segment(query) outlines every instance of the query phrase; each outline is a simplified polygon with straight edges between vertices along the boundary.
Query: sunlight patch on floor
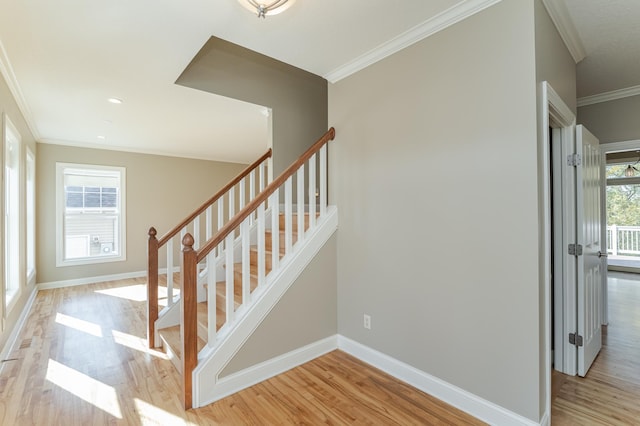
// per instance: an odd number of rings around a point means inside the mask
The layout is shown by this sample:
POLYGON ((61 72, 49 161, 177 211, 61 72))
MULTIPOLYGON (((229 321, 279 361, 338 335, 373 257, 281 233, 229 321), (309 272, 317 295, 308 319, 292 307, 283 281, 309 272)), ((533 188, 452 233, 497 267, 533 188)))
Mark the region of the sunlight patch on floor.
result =
POLYGON ((121 332, 116 330, 112 330, 112 333, 115 343, 125 346, 138 351, 146 353, 159 358, 167 360, 169 359, 165 353, 151 349, 147 348, 147 340, 133 335, 121 332))
POLYGON ((144 284, 140 284, 136 285, 126 286, 100 290, 96 290, 96 293, 99 293, 112 296, 139 302, 146 301, 147 299, 147 286, 144 284))
POLYGON ((122 415, 116 392, 114 388, 49 358, 46 380, 87 402, 119 419, 122 419, 122 415))
POLYGON ((173 414, 137 398, 134 398, 134 403, 142 425, 183 425, 190 426, 195 425, 194 423, 187 421, 173 414))
POLYGON ((60 324, 86 333, 98 337, 103 337, 102 328, 97 324, 83 320, 57 312, 55 321, 60 324))

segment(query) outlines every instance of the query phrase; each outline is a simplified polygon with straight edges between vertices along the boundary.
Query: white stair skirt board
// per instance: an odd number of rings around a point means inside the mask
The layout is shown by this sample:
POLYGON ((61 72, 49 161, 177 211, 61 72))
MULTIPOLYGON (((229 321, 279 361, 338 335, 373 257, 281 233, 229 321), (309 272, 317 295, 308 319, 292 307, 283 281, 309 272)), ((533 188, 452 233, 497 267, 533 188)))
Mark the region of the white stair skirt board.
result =
MULTIPOLYGON (((37 286, 35 286, 32 291, 16 323, 7 339, 5 344, 0 354, 0 360, 6 360, 14 348, 19 334, 23 327, 30 312, 38 292, 37 286)), ((1 372, 6 362, 0 362, 0 374, 1 372)))
POLYGON ((217 335, 219 339, 213 349, 204 348, 199 355, 198 365, 193 373, 193 407, 195 408, 210 404, 227 395, 219 385, 222 380, 219 375, 230 361, 288 289, 295 281, 337 229, 338 221, 337 208, 333 206, 328 206, 326 215, 320 218, 315 229, 311 231, 305 236, 304 240, 295 246, 294 252, 284 257, 277 272, 269 276, 262 289, 258 288, 255 292, 255 302, 248 308, 246 313, 231 330, 223 335, 217 335))
POLYGON ((483 421, 493 425, 510 426, 530 426, 544 424, 535 422, 451 384, 389 356, 343 336, 338 336, 338 349, 347 353, 426 393, 435 397, 483 421))
MULTIPOLYGON (((136 278, 146 277, 148 271, 135 271, 133 272, 98 276, 86 277, 75 279, 38 283, 37 286, 38 290, 43 290, 68 287, 112 281, 136 278)), ((166 267, 159 270, 159 274, 166 274, 166 267)), ((180 267, 174 267, 174 272, 180 272, 180 267)))
POLYGON ((250 367, 222 378, 218 379, 216 394, 216 401, 233 394, 255 385, 315 359, 332 351, 337 349, 337 336, 334 335, 263 362, 250 367))

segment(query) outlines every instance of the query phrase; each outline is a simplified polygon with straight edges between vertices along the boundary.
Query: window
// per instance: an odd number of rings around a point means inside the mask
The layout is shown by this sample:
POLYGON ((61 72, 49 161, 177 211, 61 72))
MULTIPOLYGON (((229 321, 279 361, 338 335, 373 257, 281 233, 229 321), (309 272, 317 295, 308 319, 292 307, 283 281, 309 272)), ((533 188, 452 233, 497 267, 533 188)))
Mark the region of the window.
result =
POLYGON ((36 224, 35 219, 35 157, 32 151, 27 146, 26 153, 26 246, 27 250, 26 265, 26 270, 27 282, 29 282, 34 278, 36 270, 35 265, 36 242, 35 235, 36 224))
POLYGON ((4 143, 4 240, 4 254, 3 258, 4 264, 4 292, 5 307, 9 311, 19 296, 21 287, 20 264, 20 251, 21 247, 20 230, 20 164, 21 138, 16 128, 5 114, 4 143))
POLYGON ((61 163, 57 163, 57 266, 62 266, 117 261, 125 260, 125 220, 126 216, 125 211, 125 167, 116 167, 61 163))

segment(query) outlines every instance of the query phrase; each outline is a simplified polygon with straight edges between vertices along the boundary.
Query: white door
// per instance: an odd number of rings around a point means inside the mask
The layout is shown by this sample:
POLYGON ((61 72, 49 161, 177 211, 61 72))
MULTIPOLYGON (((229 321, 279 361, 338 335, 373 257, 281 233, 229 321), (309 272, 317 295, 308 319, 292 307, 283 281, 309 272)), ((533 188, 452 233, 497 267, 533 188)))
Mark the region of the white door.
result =
POLYGON ((582 255, 578 256, 577 291, 577 331, 576 342, 578 349, 578 374, 584 377, 601 348, 602 342, 601 328, 602 322, 601 316, 602 294, 602 275, 605 265, 605 258, 601 256, 601 251, 607 249, 602 246, 601 219, 601 194, 600 190, 601 180, 601 157, 598 139, 581 125, 577 125, 576 130, 576 150, 581 157, 581 164, 577 168, 576 192, 577 196, 577 223, 578 251, 582 245, 582 255))

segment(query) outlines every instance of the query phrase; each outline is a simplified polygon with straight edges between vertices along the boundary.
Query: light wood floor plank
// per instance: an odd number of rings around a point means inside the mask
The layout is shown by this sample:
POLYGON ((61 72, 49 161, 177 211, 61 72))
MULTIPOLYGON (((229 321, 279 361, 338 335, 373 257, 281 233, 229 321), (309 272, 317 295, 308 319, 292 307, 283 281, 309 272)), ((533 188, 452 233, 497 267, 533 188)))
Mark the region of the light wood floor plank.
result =
POLYGON ((554 371, 552 395, 552 425, 640 425, 640 275, 632 274, 611 274, 609 280, 609 325, 603 328, 603 347, 585 378, 567 376, 554 371))
POLYGON ((203 408, 185 412, 181 407, 179 375, 164 353, 146 348, 146 305, 140 298, 140 286, 146 284, 145 279, 132 279, 76 287, 48 290, 39 293, 16 346, 0 373, 0 425, 251 425, 328 424, 422 425, 426 424, 457 425, 477 425, 481 422, 339 351, 334 352, 203 408))

